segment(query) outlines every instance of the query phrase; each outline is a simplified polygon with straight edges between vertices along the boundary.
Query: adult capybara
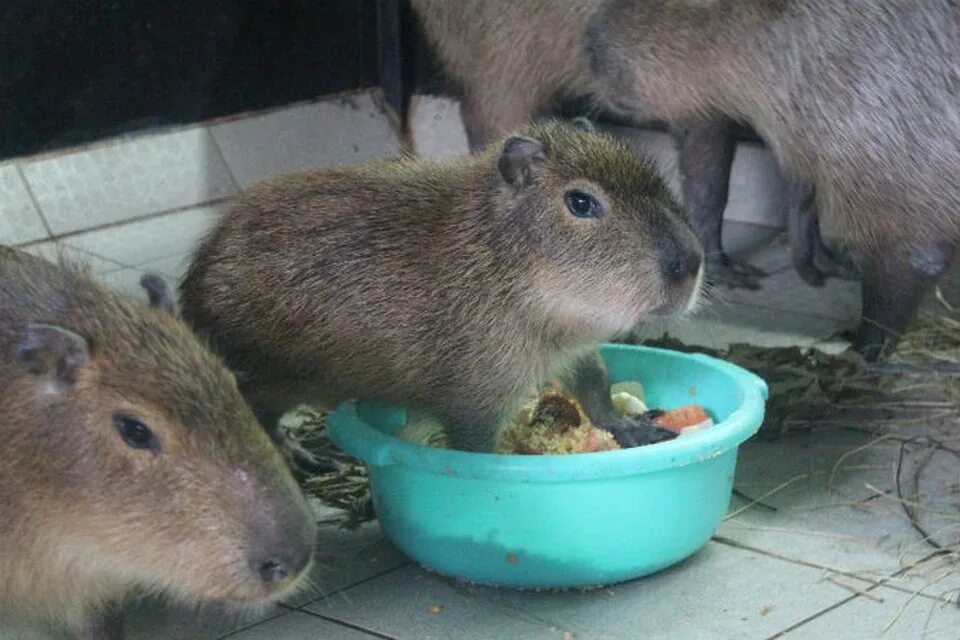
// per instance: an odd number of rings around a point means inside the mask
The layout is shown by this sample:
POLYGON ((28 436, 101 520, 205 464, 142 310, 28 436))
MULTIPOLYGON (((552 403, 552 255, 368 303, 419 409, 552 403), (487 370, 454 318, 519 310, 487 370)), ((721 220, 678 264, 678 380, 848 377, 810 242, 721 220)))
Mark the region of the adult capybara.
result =
POLYGON ((749 122, 770 146, 781 165, 794 177, 813 185, 821 210, 829 214, 850 245, 864 253, 863 318, 854 343, 868 358, 877 359, 892 350, 925 293, 951 263, 960 234, 960 6, 954 0, 855 0, 839 3, 822 0, 740 0, 631 2, 614 0, 592 17, 585 45, 604 97, 625 113, 681 121, 696 113, 717 113, 749 122))

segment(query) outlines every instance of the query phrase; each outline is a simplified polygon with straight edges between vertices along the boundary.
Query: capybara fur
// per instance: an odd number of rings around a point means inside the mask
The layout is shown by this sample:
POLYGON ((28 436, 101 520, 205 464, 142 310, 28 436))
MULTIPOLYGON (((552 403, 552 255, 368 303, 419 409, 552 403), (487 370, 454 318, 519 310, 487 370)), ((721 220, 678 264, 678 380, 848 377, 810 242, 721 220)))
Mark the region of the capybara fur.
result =
POLYGON ((521 2, 473 0, 450 2, 443 0, 412 0, 412 6, 446 76, 456 84, 461 98, 461 109, 471 147, 476 151, 564 101, 581 97, 589 93, 591 86, 591 71, 582 46, 589 18, 601 4, 603 0, 549 0, 541 2, 521 2))
POLYGON ((302 173, 276 179, 250 190, 202 244, 182 286, 181 311, 248 380, 245 391, 268 428, 284 410, 299 402, 368 398, 425 410, 440 419, 457 449, 492 451, 502 426, 526 394, 553 376, 565 375, 593 419, 615 433, 623 443, 636 444, 666 437, 663 431, 617 416, 610 402, 605 375, 597 355, 597 342, 627 330, 650 315, 680 312, 693 305, 700 284, 702 251, 666 186, 648 162, 611 137, 557 121, 548 121, 522 129, 479 154, 448 160, 409 159, 302 173))
POLYGON ((760 133, 791 177, 812 184, 821 210, 828 213, 849 244, 864 253, 863 319, 854 344, 870 358, 880 358, 892 349, 922 297, 951 262, 960 233, 960 5, 954 0, 853 0, 845 3, 826 0, 741 0, 630 2, 615 0, 598 11, 591 20, 585 45, 603 97, 625 113, 677 121, 701 113, 717 113, 748 122, 760 133))
POLYGON ((0 573, 0 620, 58 626, 79 638, 118 638, 122 627, 113 617, 126 596, 136 591, 156 592, 187 603, 217 602, 259 607, 298 588, 311 562, 316 526, 302 495, 279 453, 244 401, 229 370, 166 308, 151 308, 128 301, 102 288, 79 267, 52 263, 9 248, 0 248, 0 573))
MULTIPOLYGON (((605 4, 602 0, 549 0, 535 3, 506 0, 413 0, 412 4, 430 46, 459 100, 470 147, 475 150, 530 120, 569 109, 568 104, 576 104, 588 115, 610 117, 612 113, 596 90, 594 78, 582 45, 591 16, 605 4)), ((729 117, 705 112, 669 124, 677 143, 683 199, 692 227, 706 250, 708 280, 732 287, 757 288, 764 271, 731 259, 723 250, 721 238, 722 221, 728 198, 730 176, 737 140, 754 135, 729 117)), ((789 185, 786 204, 792 258, 799 275, 812 286, 822 286, 826 277, 856 277, 848 261, 825 245, 819 231, 817 211, 801 189, 807 185, 789 185)), ((634 124, 651 124, 647 118, 633 119, 634 124)))

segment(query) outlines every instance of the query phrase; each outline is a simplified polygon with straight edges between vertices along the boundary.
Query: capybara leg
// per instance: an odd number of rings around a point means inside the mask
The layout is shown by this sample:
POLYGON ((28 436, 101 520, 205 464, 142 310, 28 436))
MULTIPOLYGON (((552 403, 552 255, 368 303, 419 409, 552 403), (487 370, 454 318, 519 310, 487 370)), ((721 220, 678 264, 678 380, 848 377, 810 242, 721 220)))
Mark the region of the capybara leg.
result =
POLYGON ((611 433, 622 447, 632 447, 676 438, 676 433, 653 425, 648 418, 623 416, 615 409, 610 396, 610 382, 605 368, 597 352, 582 357, 562 382, 569 393, 578 399, 587 415, 594 425, 611 433))
POLYGON ((72 635, 75 640, 123 640, 123 624, 122 611, 119 606, 113 605, 106 609, 93 615, 72 635))
POLYGON ((925 249, 910 252, 889 248, 879 249, 866 256, 863 275, 861 324, 854 337, 854 346, 869 361, 883 360, 893 352, 907 324, 912 318, 923 297, 952 263, 956 247, 955 243, 934 243, 925 249))
POLYGON ((707 265, 706 275, 709 281, 733 288, 759 289, 758 279, 767 275, 763 271, 748 264, 732 260, 723 250, 721 236, 724 212, 727 202, 730 176, 736 145, 736 124, 726 119, 719 119, 704 123, 691 124, 673 129, 678 145, 678 162, 682 183, 683 201, 688 213, 691 226, 704 247, 707 265))
POLYGON ((487 141, 487 137, 491 135, 483 120, 482 114, 475 101, 468 96, 465 95, 460 98, 460 110, 461 118, 463 122, 469 147, 471 153, 476 153, 482 150, 487 141))
POLYGON ((787 204, 787 215, 792 264, 802 279, 813 287, 822 287, 827 277, 837 277, 845 279, 855 279, 860 276, 853 264, 846 256, 835 253, 824 243, 820 230, 818 211, 816 207, 813 186, 805 181, 792 180, 788 182, 787 204))
POLYGON ((486 453, 493 452, 498 444, 504 421, 503 416, 496 412, 463 408, 461 411, 456 410, 447 412, 442 416, 445 431, 447 435, 450 447, 457 450, 486 453))
POLYGON ((471 153, 476 153, 498 138, 517 128, 527 124, 538 116, 542 106, 533 95, 525 95, 515 94, 504 96, 502 90, 496 87, 478 87, 464 93, 460 99, 460 111, 466 132, 471 153))

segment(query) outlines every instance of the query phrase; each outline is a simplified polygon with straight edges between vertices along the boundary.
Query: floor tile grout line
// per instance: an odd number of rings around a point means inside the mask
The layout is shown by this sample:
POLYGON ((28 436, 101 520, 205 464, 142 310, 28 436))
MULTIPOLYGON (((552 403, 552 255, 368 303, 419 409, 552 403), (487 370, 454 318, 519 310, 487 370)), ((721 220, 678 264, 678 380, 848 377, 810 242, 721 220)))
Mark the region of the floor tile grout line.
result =
MULTIPOLYGON (((857 593, 846 597, 840 601, 833 604, 813 614, 774 634, 764 639, 767 640, 775 640, 783 637, 787 634, 791 633, 801 627, 839 608, 860 597, 857 593)), ((875 585, 867 588, 867 592, 880 585, 875 585)))
MULTIPOLYGON (((48 242, 53 242, 59 258, 64 254, 66 249, 84 254, 87 256, 109 263, 113 268, 106 271, 96 271, 92 273, 95 278, 126 269, 131 268, 130 266, 113 259, 85 249, 71 245, 66 244, 59 241, 45 240, 39 243, 33 243, 29 245, 23 245, 19 248, 27 248, 48 242)), ((68 262, 78 262, 67 258, 68 262)))
POLYGON ((465 597, 479 600, 488 604, 519 615, 511 615, 513 619, 558 630, 571 633, 576 637, 584 633, 583 629, 577 629, 564 622, 549 619, 516 605, 499 600, 482 593, 471 593, 467 591, 472 585, 460 585, 453 583, 449 586, 465 597))
POLYGON ((320 595, 305 602, 299 605, 295 606, 280 602, 280 606, 292 610, 303 611, 305 607, 315 604, 328 599, 335 594, 341 594, 367 583, 394 572, 412 565, 413 561, 407 560, 399 565, 383 570, 359 580, 340 587, 329 594, 325 595, 320 595))
POLYGON ((147 221, 201 207, 208 207, 229 202, 236 196, 224 196, 191 204, 158 211, 143 215, 91 227, 83 228, 42 239, 14 245, 19 248, 26 248, 49 241, 66 241, 77 236, 93 232, 102 231, 130 224, 147 221))
MULTIPOLYGON (((860 594, 853 594, 838 602, 806 618, 795 623, 789 627, 766 638, 765 640, 774 640, 781 638, 814 620, 841 607, 849 602, 862 597, 860 594)), ((887 586, 886 583, 890 580, 899 577, 913 568, 939 556, 944 555, 944 551, 934 551, 910 566, 904 567, 869 586, 861 591, 869 593, 876 589, 887 586)), ((932 598, 938 601, 943 602, 943 600, 938 598, 932 598)), ((923 596, 926 594, 918 593, 916 595, 923 596)))
POLYGON ((252 622, 236 628, 224 634, 217 636, 217 640, 222 640, 251 629, 289 614, 290 612, 282 609, 279 613, 252 622))
POLYGON ((395 636, 387 635, 366 627, 330 616, 306 610, 296 609, 295 611, 335 624, 363 633, 372 637, 379 638, 383 640, 401 640, 395 636))
MULTIPOLYGON (((876 579, 867 578, 852 572, 841 570, 813 562, 781 555, 764 549, 748 545, 724 536, 715 535, 710 539, 717 543, 766 556, 774 559, 824 571, 828 571, 834 574, 863 582, 869 585, 862 591, 869 591, 877 587, 882 587, 907 594, 913 594, 917 590, 890 584, 891 580, 941 554, 937 552, 929 554, 910 566, 904 567, 884 577, 876 579)), ((951 603, 940 596, 923 593, 916 593, 917 596, 943 603, 951 603)))
POLYGON ((22 162, 18 161, 14 163, 15 170, 25 189, 33 207, 40 219, 47 233, 47 238, 37 242, 42 242, 52 238, 53 234, 52 229, 46 218, 22 167, 22 162))
MULTIPOLYGON (((148 272, 145 268, 153 263, 177 257, 193 256, 194 250, 183 251, 155 257, 146 262, 137 264, 130 264, 122 263, 114 259, 103 256, 98 253, 72 245, 68 240, 63 244, 73 250, 82 252, 105 261, 118 265, 118 270, 123 269, 130 269, 144 272, 148 272)), ((159 274, 168 277, 172 277, 167 274, 159 274)), ((103 275, 103 272, 93 275, 103 275)))
POLYGON ((211 127, 208 124, 205 129, 221 162, 227 173, 235 190, 239 194, 243 194, 244 190, 241 186, 232 168, 227 160, 224 152, 211 127))

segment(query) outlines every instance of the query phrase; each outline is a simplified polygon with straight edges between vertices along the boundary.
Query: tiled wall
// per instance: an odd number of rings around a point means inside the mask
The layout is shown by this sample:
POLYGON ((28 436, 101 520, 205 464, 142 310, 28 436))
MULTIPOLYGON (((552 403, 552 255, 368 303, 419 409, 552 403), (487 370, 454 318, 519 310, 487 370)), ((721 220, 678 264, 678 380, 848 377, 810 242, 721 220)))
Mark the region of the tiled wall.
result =
POLYGON ((150 270, 172 278, 179 278, 195 245, 223 211, 230 198, 257 181, 294 170, 357 162, 396 155, 401 145, 373 93, 363 92, 210 123, 156 133, 107 140, 88 146, 47 155, 24 158, 0 165, 0 244, 20 245, 34 253, 51 257, 63 252, 91 265, 93 271, 121 289, 134 290, 141 271, 150 270))

